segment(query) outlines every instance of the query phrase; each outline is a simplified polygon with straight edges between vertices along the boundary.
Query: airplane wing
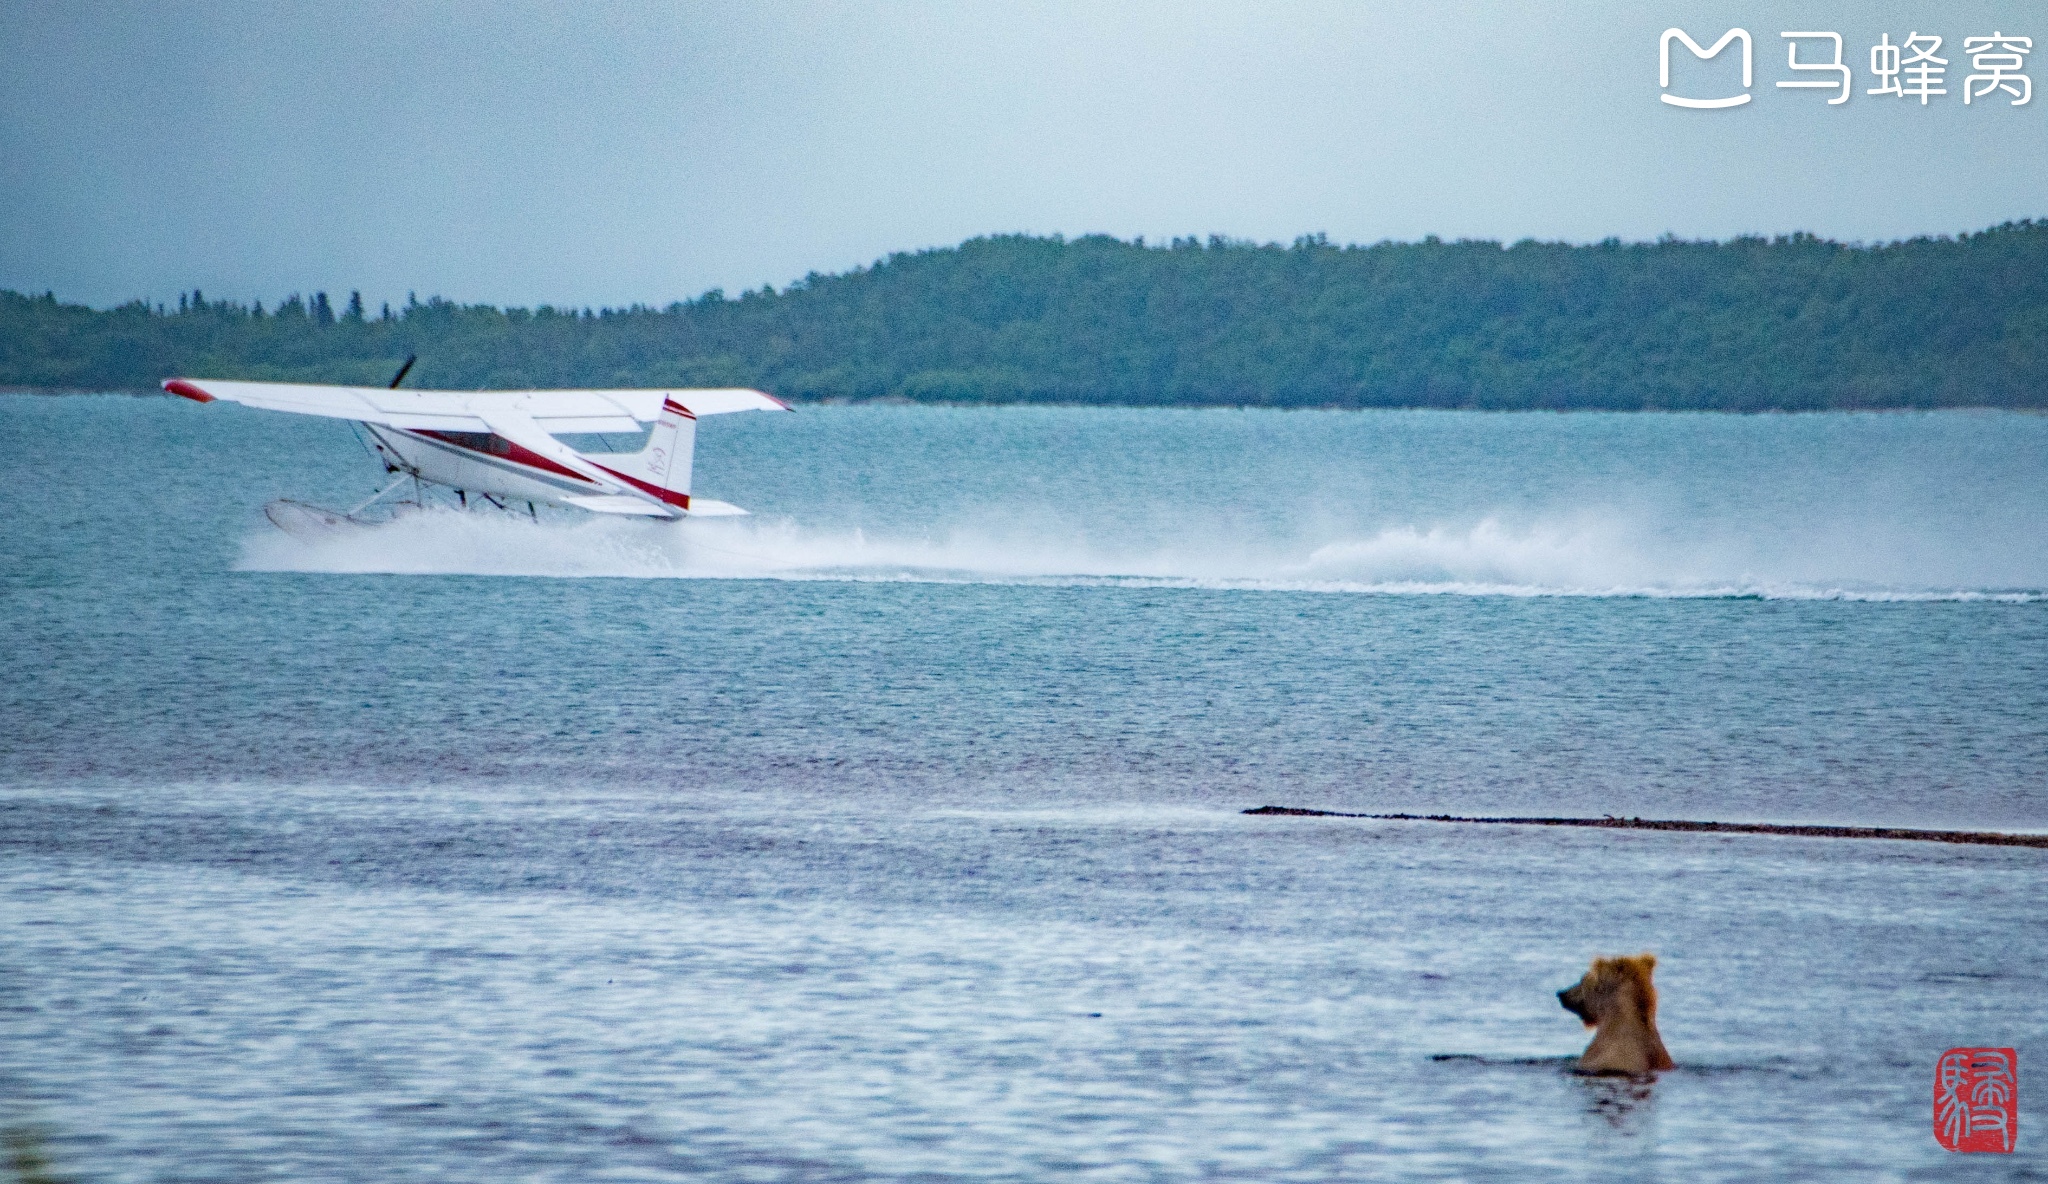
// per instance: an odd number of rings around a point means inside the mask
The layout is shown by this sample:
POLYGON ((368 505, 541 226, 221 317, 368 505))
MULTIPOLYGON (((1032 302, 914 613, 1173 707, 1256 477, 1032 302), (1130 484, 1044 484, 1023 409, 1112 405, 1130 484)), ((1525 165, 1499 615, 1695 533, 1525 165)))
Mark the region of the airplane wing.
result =
POLYGON ((719 388, 715 389, 689 389, 660 392, 630 392, 635 393, 657 393, 676 400, 697 417, 753 410, 791 410, 788 404, 761 391, 743 388, 719 388))
MULTIPOLYGON (((480 407, 482 421, 492 433, 589 480, 600 487, 627 488, 584 459, 579 453, 554 438, 546 425, 515 404, 480 407)), ((555 430, 572 431, 603 429, 563 428, 555 430)))
POLYGON ((407 430, 492 432, 492 417, 529 418, 547 433, 632 432, 658 419, 665 400, 673 399, 696 416, 751 410, 788 410, 788 405, 762 392, 746 389, 444 391, 176 378, 163 382, 165 391, 201 402, 224 400, 265 409, 363 421, 407 430))
POLYGON ((201 402, 228 401, 263 409, 354 420, 407 429, 437 431, 489 431, 482 418, 469 410, 466 394, 456 392, 383 390, 375 388, 174 378, 163 382, 165 391, 201 402))

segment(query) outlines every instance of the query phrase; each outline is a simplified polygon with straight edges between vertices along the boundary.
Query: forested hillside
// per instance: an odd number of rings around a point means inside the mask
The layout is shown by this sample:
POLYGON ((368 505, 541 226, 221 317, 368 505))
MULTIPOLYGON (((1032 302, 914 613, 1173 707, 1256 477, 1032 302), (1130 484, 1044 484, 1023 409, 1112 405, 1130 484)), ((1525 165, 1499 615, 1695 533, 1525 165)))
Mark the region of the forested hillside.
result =
POLYGON ((1460 241, 1337 247, 1316 236, 1285 247, 1214 239, 1155 245, 1104 238, 995 237, 885 259, 870 267, 728 298, 717 291, 660 309, 505 309, 435 300, 384 310, 294 296, 269 309, 187 295, 175 309, 134 303, 105 311, 0 291, 0 385, 78 389, 147 389, 169 374, 382 384, 409 353, 420 357, 407 385, 434 387, 749 385, 792 399, 1523 408, 1777 408, 2048 405, 2048 220, 2012 223, 1971 235, 1856 248, 1806 235, 1707 242, 1564 244, 1460 241))

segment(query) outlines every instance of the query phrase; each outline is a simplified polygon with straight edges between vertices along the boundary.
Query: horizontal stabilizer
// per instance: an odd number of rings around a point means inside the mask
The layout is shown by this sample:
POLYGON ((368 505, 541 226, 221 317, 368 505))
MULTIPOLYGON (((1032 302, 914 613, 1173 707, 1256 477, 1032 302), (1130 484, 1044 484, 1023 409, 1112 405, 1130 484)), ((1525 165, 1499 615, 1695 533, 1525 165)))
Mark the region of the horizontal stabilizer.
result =
POLYGON ((687 408, 692 415, 699 417, 745 411, 787 411, 791 408, 779 399, 758 390, 742 388, 711 388, 707 389, 684 389, 661 393, 687 408))
POLYGON ((672 517, 671 513, 657 504, 646 499, 629 495, 579 495, 563 494, 560 500, 567 504, 596 513, 653 517, 672 517))
POLYGON ((730 503, 709 499, 692 497, 686 512, 690 517, 723 517, 748 516, 748 511, 730 503))

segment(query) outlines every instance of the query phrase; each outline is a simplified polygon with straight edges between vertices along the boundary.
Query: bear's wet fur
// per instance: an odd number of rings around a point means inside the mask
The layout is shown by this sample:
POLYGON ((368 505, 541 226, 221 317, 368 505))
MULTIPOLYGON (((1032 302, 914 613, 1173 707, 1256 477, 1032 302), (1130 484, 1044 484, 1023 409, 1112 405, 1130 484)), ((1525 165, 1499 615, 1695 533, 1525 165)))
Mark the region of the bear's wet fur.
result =
POLYGON ((1637 955, 1596 959, 1580 982, 1557 993, 1561 1005, 1597 1032, 1578 1061, 1578 1073, 1639 1075, 1674 1068, 1656 1025, 1657 996, 1652 979, 1656 958, 1648 952, 1637 955))

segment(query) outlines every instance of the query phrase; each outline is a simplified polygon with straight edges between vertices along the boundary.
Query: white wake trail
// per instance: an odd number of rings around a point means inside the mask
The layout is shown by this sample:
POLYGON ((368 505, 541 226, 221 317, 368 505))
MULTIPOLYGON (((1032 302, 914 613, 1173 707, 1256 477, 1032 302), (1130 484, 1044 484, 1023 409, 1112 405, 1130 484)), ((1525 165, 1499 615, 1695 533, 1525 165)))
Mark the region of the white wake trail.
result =
POLYGON ((308 542, 267 528, 243 539, 240 569, 258 571, 566 578, 818 580, 1197 588, 1358 594, 1701 598, 2039 601, 2042 590, 1891 586, 1715 571, 1700 556, 1662 557, 1597 518, 1515 528, 1489 517, 1469 526, 1399 526, 1313 544, 1169 541, 1147 546, 1109 546, 1086 539, 952 530, 937 536, 873 536, 861 530, 810 531, 786 520, 753 519, 668 523, 634 520, 558 518, 535 522, 508 515, 434 510, 308 542))

